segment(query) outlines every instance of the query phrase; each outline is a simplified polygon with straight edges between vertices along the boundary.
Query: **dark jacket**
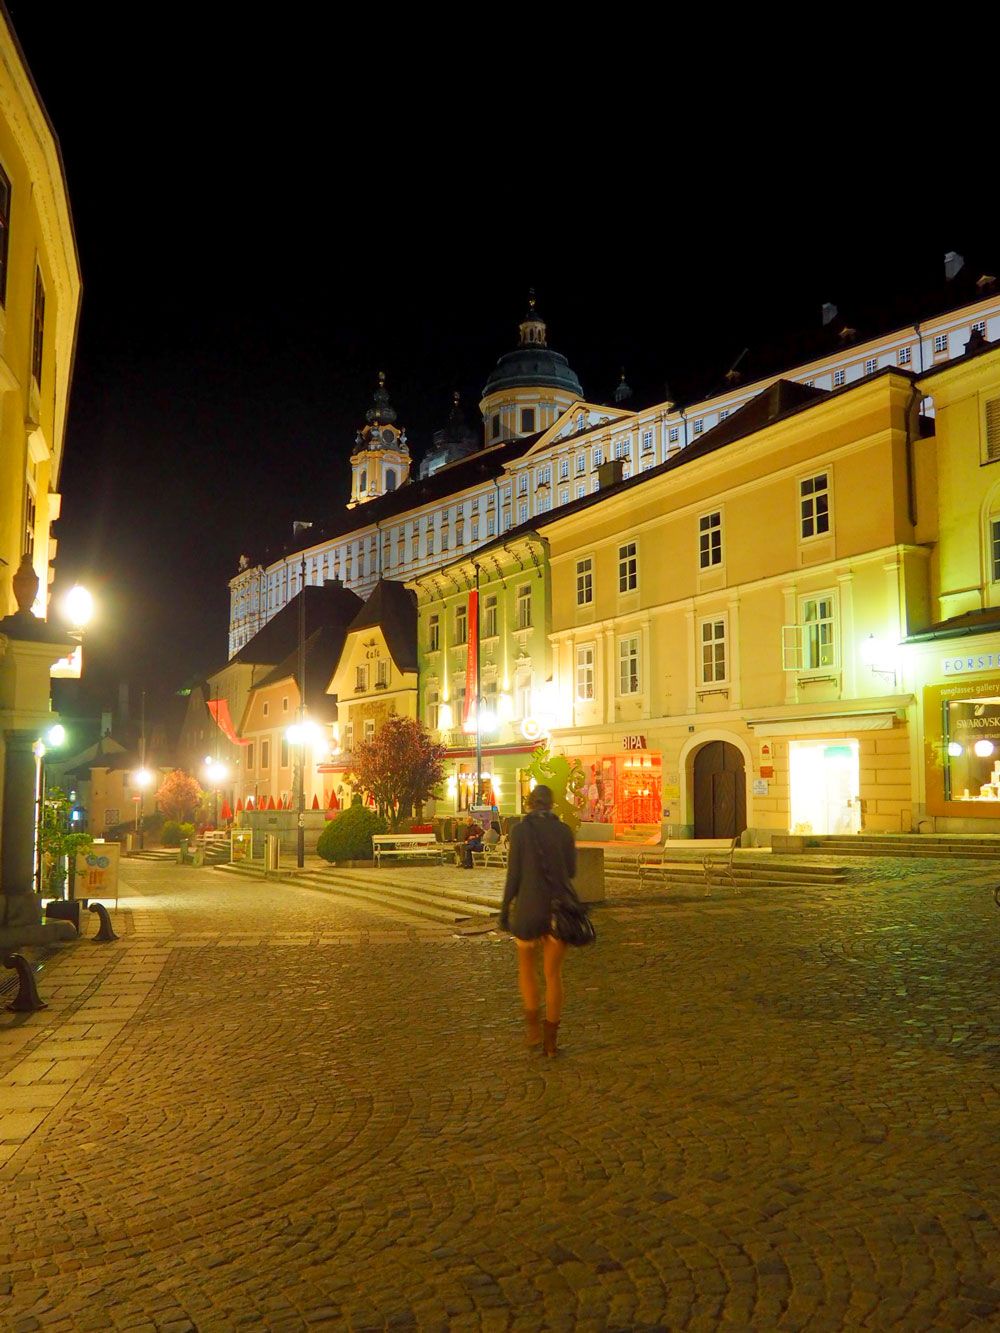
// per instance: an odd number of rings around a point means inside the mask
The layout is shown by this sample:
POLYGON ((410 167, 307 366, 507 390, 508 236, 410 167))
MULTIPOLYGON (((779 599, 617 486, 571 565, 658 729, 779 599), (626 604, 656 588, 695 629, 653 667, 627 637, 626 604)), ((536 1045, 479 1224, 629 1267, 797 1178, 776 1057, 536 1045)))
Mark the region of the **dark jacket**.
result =
POLYGON ((507 874, 500 922, 508 921, 512 934, 527 941, 549 934, 551 898, 576 874, 576 849, 572 831, 551 812, 533 812, 513 828, 510 837, 507 874), (549 873, 543 873, 543 859, 549 873))

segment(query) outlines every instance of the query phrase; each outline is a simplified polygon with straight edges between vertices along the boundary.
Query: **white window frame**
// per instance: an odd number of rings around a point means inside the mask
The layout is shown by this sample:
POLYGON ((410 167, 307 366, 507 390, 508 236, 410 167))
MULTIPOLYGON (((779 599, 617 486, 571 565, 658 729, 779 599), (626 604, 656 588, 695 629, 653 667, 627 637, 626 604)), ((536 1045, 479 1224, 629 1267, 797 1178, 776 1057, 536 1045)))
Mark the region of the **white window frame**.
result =
POLYGON ((596 696, 596 643, 577 644, 576 653, 575 676, 575 696, 578 703, 592 702, 596 696))
POLYGON ((530 583, 518 585, 516 592, 515 627, 518 630, 527 630, 532 628, 532 589, 530 583))
POLYGON ((699 569, 703 571, 720 567, 724 564, 723 535, 723 519, 721 510, 713 510, 699 516, 698 525, 698 549, 699 569))
POLYGON ((641 451, 643 454, 653 452, 654 447, 653 436, 653 431, 650 429, 642 432, 641 443, 641 451))
POLYGON ((699 435, 703 432, 704 426, 704 419, 699 419, 694 422, 693 427, 693 432, 695 435, 699 435))
POLYGON ((356 665, 356 677, 355 692, 366 692, 368 687, 368 665, 356 665))
POLYGON ((371 718, 363 719, 363 733, 362 740, 365 742, 371 741, 374 737, 375 733, 375 719, 371 718))
POLYGON ((842 387, 846 382, 846 369, 842 367, 834 369, 832 379, 833 388, 842 387))
POLYGON ((870 376, 875 374, 878 370, 878 358, 876 357, 865 358, 864 367, 864 372, 865 376, 870 376))
POLYGON ((1000 582, 1000 514, 991 514, 988 520, 989 554, 988 560, 991 582, 1000 582))
POLYGON ((897 364, 902 366, 911 364, 912 353, 910 346, 897 348, 897 364))
POLYGON ((390 665, 388 659, 380 658, 377 663, 376 684, 383 689, 388 688, 390 681, 390 665))
POLYGON ((439 651, 440 647, 440 618, 437 613, 433 613, 429 616, 428 629, 428 651, 433 652, 439 651))
POLYGON ((943 352, 947 353, 949 345, 949 334, 946 332, 934 335, 933 349, 935 354, 943 352))
POLYGON ((679 442, 679 427, 673 426, 668 428, 668 444, 675 444, 679 442))
POLYGON ((619 697, 631 697, 641 693, 641 670, 640 665, 641 643, 639 634, 632 634, 617 637, 617 684, 619 697))
POLYGON ((625 595, 638 591, 638 542, 634 540, 618 546, 618 587, 619 595, 625 595))
POLYGON ((728 616, 723 612, 716 615, 701 618, 698 622, 698 642, 697 647, 699 678, 702 686, 713 686, 727 683, 729 679, 729 667, 730 655, 728 635, 728 616), (721 645, 721 672, 718 650, 721 645), (706 661, 706 649, 709 649, 709 657, 706 661))
POLYGON ((782 644, 783 670, 815 675, 830 674, 840 669, 840 631, 839 606, 836 591, 827 589, 801 595, 798 600, 798 624, 782 627, 782 644), (828 603, 829 614, 821 617, 809 616, 809 607, 814 606, 821 611, 823 603, 828 603), (822 662, 824 641, 830 646, 829 661, 822 662), (823 634, 822 626, 830 626, 828 635, 823 634))
POLYGON ((806 543, 821 539, 828 539, 833 533, 833 514, 832 469, 828 467, 797 479, 798 500, 797 517, 799 543, 806 543), (821 511, 815 502, 819 496, 825 496, 826 501, 825 510, 821 511), (822 479, 823 486, 817 489, 815 484, 822 479), (807 523, 812 526, 813 532, 806 532, 807 523), (826 527, 820 531, 820 524, 825 519, 826 527), (812 488, 807 492, 806 485, 812 488))
POLYGON ((592 605, 594 600, 594 560, 591 555, 577 560, 575 569, 576 587, 576 606, 581 607, 592 605))
POLYGON ((468 613, 466 605, 460 604, 455 607, 454 618, 454 646, 465 646, 468 642, 468 613))
POLYGON ((498 599, 497 594, 485 594, 483 598, 483 622, 482 637, 487 638, 497 637, 498 613, 498 599))

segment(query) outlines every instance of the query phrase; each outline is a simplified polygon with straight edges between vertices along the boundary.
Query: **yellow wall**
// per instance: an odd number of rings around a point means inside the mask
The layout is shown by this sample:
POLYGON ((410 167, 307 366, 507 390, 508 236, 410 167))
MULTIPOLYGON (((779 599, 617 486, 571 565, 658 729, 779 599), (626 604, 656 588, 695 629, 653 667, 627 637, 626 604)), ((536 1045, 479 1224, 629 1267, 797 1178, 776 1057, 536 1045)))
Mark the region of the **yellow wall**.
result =
POLYGON ((348 727, 353 727, 354 744, 363 739, 365 719, 374 720, 376 732, 389 715, 417 718, 417 672, 401 672, 393 659, 382 630, 377 626, 350 633, 328 690, 337 698, 338 727, 341 746, 347 747, 348 727), (378 662, 388 662, 389 675, 387 689, 376 688, 378 662), (368 688, 360 692, 356 688, 358 666, 367 669, 368 688))

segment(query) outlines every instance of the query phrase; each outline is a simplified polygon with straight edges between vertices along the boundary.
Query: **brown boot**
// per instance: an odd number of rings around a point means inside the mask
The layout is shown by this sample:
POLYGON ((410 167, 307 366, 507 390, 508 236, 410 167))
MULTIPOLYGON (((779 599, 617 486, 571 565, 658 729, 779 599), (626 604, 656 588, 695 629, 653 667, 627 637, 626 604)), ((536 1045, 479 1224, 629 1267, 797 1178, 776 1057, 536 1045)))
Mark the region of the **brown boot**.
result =
POLYGON ((548 1057, 555 1057, 557 1054, 557 1041, 559 1025, 559 1021, 553 1022, 544 1019, 543 1024, 544 1031, 543 1054, 548 1057))
POLYGON ((526 1043, 528 1047, 536 1047, 542 1044, 542 1030, 540 1018, 540 1010, 536 1008, 535 1010, 524 1010, 526 1043))

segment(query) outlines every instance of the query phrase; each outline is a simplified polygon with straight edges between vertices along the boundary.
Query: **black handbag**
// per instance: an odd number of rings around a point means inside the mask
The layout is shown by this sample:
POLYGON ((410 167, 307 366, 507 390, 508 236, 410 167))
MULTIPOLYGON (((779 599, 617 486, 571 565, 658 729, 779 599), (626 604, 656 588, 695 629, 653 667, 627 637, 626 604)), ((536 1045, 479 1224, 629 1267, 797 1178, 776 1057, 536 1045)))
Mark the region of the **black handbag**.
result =
POLYGON ((564 879, 562 883, 557 882, 550 865, 543 844, 529 817, 525 822, 530 831, 544 879, 550 892, 550 935, 572 947, 583 947, 596 942, 596 930, 586 908, 569 882, 564 879))

